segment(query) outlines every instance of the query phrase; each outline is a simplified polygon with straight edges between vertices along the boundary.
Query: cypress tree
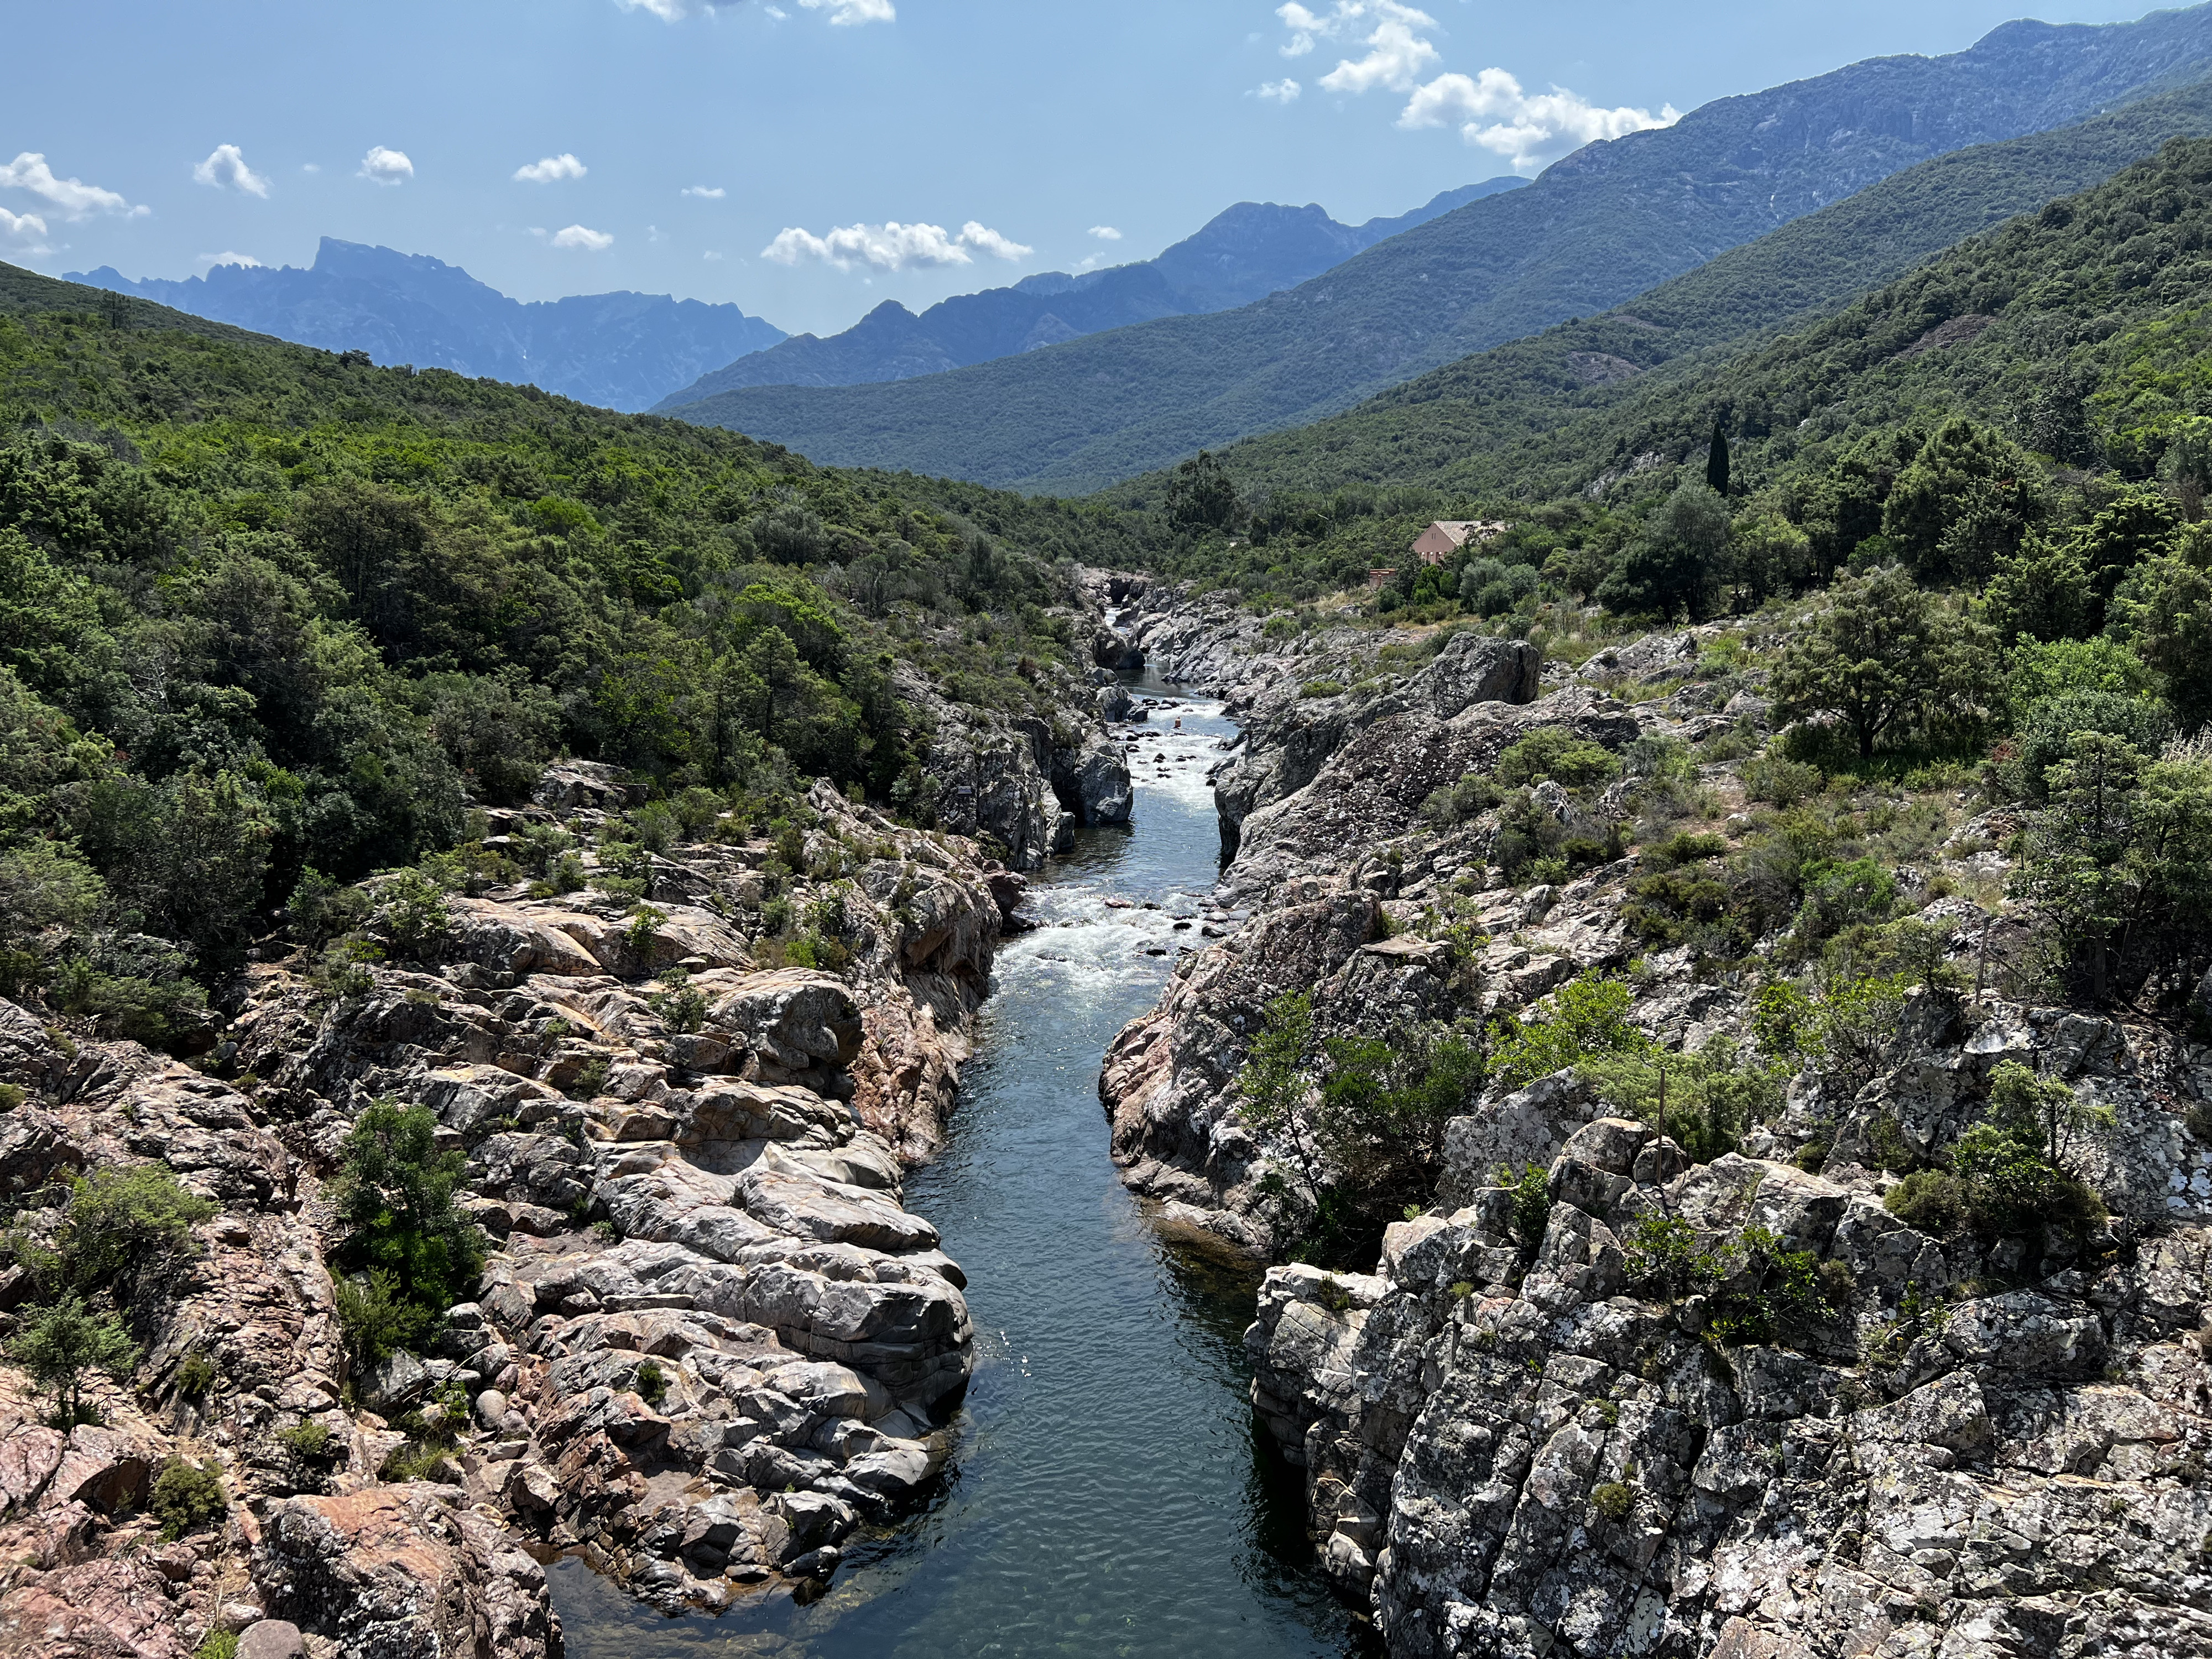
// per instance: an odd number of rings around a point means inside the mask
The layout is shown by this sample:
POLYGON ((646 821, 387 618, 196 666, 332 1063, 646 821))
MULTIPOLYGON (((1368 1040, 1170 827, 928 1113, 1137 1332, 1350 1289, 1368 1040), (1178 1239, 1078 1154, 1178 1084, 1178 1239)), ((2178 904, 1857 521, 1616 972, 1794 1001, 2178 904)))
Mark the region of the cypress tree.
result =
POLYGON ((1728 494, 1729 477, 1729 453, 1722 420, 1717 416, 1711 443, 1706 474, 1707 485, 1717 494, 1723 497, 1728 494))

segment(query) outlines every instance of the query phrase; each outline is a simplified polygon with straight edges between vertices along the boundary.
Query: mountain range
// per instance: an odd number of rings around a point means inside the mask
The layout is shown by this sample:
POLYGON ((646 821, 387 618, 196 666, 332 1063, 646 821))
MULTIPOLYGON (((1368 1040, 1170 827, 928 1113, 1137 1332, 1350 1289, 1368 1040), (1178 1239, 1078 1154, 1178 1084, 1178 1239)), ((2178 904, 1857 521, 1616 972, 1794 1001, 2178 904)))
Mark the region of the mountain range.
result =
POLYGON ((709 368, 784 339, 783 331, 734 306, 623 291, 533 302, 517 301, 444 261, 325 237, 310 268, 217 265, 200 278, 130 280, 108 266, 64 279, 144 298, 204 318, 331 350, 365 349, 379 364, 403 363, 526 384, 614 410, 640 411, 709 368))
MULTIPOLYGON (((1916 166, 1591 318, 1575 320, 1437 368, 1319 422, 1240 441, 1219 453, 1240 489, 1267 497, 1293 490, 1322 495, 1347 485, 1419 485, 1468 495, 1492 489, 1568 494, 1604 465, 1632 465, 1653 446, 1610 411, 1702 406, 1702 388, 1713 368, 1902 276, 1963 239, 2104 181, 2176 138, 2212 137, 2212 80, 2064 128, 1957 151, 1916 166)), ((1162 505, 1171 472, 1163 469, 1115 485, 1105 496, 1121 506, 1162 505)))
POLYGON ((1320 273, 1386 239, 1474 201, 1523 185, 1521 178, 1502 177, 1444 192, 1408 213, 1353 226, 1337 222, 1318 204, 1237 204, 1154 258, 1079 274, 1039 273, 1007 287, 947 299, 916 315, 895 301, 886 301, 851 328, 828 338, 799 335, 739 359, 664 399, 656 409, 667 413, 733 388, 775 385, 836 386, 908 379, 1028 351, 1091 333, 1171 315, 1199 314, 1237 307, 1320 273))
POLYGON ((1917 163, 1950 151, 2064 125, 2203 77, 2212 68, 2212 10, 2202 6, 2105 27, 2008 23, 1955 55, 1872 58, 1824 76, 1705 105, 1670 127, 1589 145, 1553 166, 1528 187, 1484 198, 1392 237, 1309 281, 1234 310, 1158 319, 939 374, 873 385, 738 387, 683 407, 684 418, 727 425, 797 449, 817 461, 933 472, 1033 490, 1079 494, 1247 435, 1315 420, 1451 361, 1608 307, 1917 163))

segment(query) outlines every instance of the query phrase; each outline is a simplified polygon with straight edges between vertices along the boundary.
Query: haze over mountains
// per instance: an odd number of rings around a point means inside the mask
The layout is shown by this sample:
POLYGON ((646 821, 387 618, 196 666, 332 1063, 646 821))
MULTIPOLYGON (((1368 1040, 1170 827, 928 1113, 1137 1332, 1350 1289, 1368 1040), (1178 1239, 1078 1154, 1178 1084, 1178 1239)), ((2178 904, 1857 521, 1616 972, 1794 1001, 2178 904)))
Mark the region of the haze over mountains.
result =
POLYGON ((911 378, 1030 350, 1095 332, 1171 315, 1205 313, 1238 307, 1316 275, 1384 240, 1477 199, 1520 186, 1524 179, 1502 177, 1444 192, 1406 214, 1352 226, 1335 222, 1319 204, 1237 204, 1154 258, 1079 274, 1039 273, 1007 287, 947 299, 916 315, 896 301, 886 301, 848 331, 826 338, 801 334, 732 363, 665 399, 657 408, 665 413, 735 387, 774 385, 837 386, 911 378))
POLYGON ((526 384, 620 411, 641 410, 708 369, 783 339, 783 331, 732 305, 622 291, 534 302, 518 301, 440 259, 324 237, 310 268, 216 265, 202 278, 129 280, 109 266, 65 279, 144 298, 199 316, 330 350, 362 349, 380 364, 404 363, 526 384))
POLYGON ((1080 493, 1247 435, 1317 419, 1432 368, 1613 305, 1914 164, 1958 149, 2069 125, 2129 100, 2201 79, 2212 67, 2212 12, 2202 7, 2106 27, 2009 23, 1959 54, 1869 59, 1825 76, 1703 106, 1672 127, 1592 144, 1555 165, 1529 186, 1476 201, 1382 242, 1306 283, 1232 311, 1156 320, 941 374, 868 386, 739 387, 684 407, 684 418, 724 424, 794 447, 818 462, 915 470, 1054 493, 1080 493))

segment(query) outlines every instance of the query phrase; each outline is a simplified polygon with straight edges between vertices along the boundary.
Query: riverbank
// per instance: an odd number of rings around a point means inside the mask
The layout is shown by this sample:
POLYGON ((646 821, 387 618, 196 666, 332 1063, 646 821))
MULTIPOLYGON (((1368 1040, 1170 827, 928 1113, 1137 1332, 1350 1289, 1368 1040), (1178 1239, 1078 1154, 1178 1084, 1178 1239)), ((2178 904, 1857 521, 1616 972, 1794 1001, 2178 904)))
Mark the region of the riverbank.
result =
POLYGON ((1218 845, 1206 774, 1234 733, 1213 702, 1132 675, 1127 686, 1149 718, 1126 730, 1137 804, 1130 828, 1081 830, 1074 850, 1038 873, 1022 906, 1038 925, 1000 945, 943 1153, 908 1177, 907 1206, 932 1223, 965 1270, 977 1364, 940 1488, 922 1512, 855 1537, 839 1574, 820 1601, 736 1611, 712 1622, 651 1620, 565 1563, 553 1571, 573 1659, 674 1659, 711 1640, 744 1640, 768 1652, 821 1656, 1110 1655, 1338 1656, 1353 1638, 1351 1621, 1312 1573, 1296 1481, 1264 1448, 1250 1409, 1243 1332, 1251 1318, 1257 1268, 1162 1231, 1116 1180, 1095 1099, 1097 1069, 1110 1034, 1158 995, 1180 954, 1203 938, 1218 845))

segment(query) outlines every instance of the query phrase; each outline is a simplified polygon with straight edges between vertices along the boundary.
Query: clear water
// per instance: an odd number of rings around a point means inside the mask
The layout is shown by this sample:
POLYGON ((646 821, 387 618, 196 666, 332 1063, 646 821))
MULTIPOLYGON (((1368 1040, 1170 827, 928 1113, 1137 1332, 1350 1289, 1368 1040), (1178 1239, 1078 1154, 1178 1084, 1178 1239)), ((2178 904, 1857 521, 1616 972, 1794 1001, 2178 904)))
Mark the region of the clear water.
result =
MULTIPOLYGON (((571 1659, 766 1654, 783 1659, 950 1659, 953 1656, 1342 1656, 1360 1634, 1309 1568, 1297 1476, 1269 1452, 1249 1407, 1241 1334, 1251 1317, 1256 1277, 1245 1265, 1156 1232, 1116 1179, 1096 1087, 1101 1057, 1115 1032, 1155 1002, 1177 950, 1199 944, 1197 914, 1216 873, 1218 838, 1206 774, 1231 729, 1212 702, 1187 702, 1155 714, 1131 763, 1138 794, 1134 828, 1085 831, 1077 851, 1040 876, 1025 908, 1045 925, 1005 945, 945 1155, 908 1182, 907 1204, 934 1222, 969 1277, 978 1359, 950 1474, 927 1508, 854 1544, 825 1597, 802 1608, 786 1597, 714 1618, 659 1619, 571 1559, 550 1570, 571 1659)), ((1139 682, 1138 695, 1177 695, 1139 682)))

